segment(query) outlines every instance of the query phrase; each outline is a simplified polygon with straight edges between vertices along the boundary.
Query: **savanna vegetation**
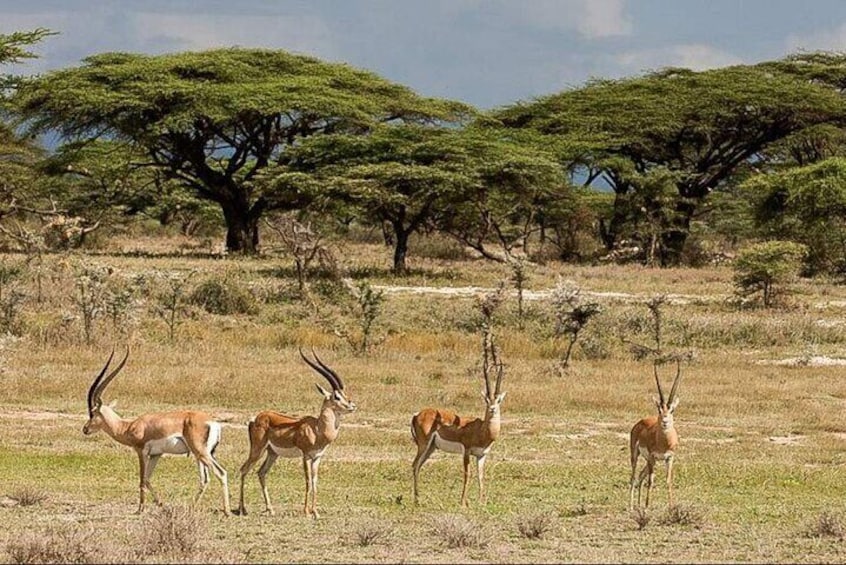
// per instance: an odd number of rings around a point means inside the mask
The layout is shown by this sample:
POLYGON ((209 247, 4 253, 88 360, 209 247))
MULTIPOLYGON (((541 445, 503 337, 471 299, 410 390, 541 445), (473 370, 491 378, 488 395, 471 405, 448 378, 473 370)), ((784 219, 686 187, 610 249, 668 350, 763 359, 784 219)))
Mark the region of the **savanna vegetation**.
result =
MULTIPOLYGON (((100 53, 73 67, 30 78, 5 76, 0 151, 0 380, 0 561, 19 562, 840 562, 844 561, 846 399, 842 218, 842 56, 804 53, 773 62, 700 72, 674 69, 586 86, 485 113, 454 101, 428 99, 368 72, 277 51, 228 49, 157 56, 100 53), (195 507, 196 465, 190 458, 164 457, 152 481, 164 503, 137 516, 138 462, 130 450, 103 435, 82 436, 88 387, 112 350, 131 345, 130 360, 103 397, 123 416, 183 408, 207 410, 225 424, 217 458, 228 472, 233 497, 249 445, 245 422, 263 409, 315 415, 321 400, 297 348, 312 348, 341 375, 358 410, 347 416, 321 464, 318 521, 302 515, 303 471, 299 460, 280 460, 267 479, 277 515, 223 516, 216 481, 195 507), (437 452, 421 470, 419 505, 411 494, 411 414, 429 405, 481 417, 486 330, 494 334, 503 368, 502 430, 487 459, 485 503, 471 484, 468 508, 460 507, 462 457, 437 452), (628 432, 636 421, 654 412, 655 371, 667 390, 679 364, 681 375, 673 507, 660 466, 649 509, 629 510, 628 432), (504 297, 493 315, 482 304, 497 291, 504 297), (61 140, 43 147, 36 135, 47 131, 61 140)), ((0 62, 20 61, 48 30, 0 36, 0 62)), ((254 471, 246 479, 246 502, 257 511, 262 496, 254 471)))

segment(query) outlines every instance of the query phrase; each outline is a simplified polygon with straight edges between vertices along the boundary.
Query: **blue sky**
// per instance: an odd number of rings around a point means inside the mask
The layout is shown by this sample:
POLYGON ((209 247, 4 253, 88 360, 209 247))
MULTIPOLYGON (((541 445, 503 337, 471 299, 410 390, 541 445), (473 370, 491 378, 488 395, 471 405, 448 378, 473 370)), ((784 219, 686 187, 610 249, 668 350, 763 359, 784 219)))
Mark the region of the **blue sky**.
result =
POLYGON ((29 74, 78 64, 84 56, 107 51, 125 51, 151 54, 229 46, 279 48, 366 68, 425 95, 456 99, 487 109, 577 86, 592 77, 623 77, 666 66, 683 66, 697 70, 779 58, 799 50, 846 50, 846 0, 289 0, 0 0, 0 34, 42 27, 61 32, 33 49, 42 57, 24 65, 8 66, 1 71, 29 74))

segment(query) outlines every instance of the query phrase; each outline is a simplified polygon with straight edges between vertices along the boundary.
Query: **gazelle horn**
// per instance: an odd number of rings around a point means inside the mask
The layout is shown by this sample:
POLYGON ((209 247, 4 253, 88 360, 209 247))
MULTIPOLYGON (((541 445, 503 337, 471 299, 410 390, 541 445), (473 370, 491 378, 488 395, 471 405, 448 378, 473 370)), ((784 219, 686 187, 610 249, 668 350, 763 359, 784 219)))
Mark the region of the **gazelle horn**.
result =
POLYGON ((654 362, 653 365, 654 374, 658 392, 659 396, 659 400, 662 406, 666 405, 665 400, 658 373, 657 367, 657 363, 654 362))
POLYGON ((313 369, 324 377, 335 391, 340 389, 339 384, 336 379, 334 375, 322 367, 317 365, 306 357, 302 351, 300 346, 299 352, 303 360, 313 369))
POLYGON ((114 349, 113 349, 105 365, 93 382, 89 389, 87 396, 87 400, 89 415, 93 414, 95 399, 96 401, 95 392, 114 356, 114 349))
POLYGON ((128 358, 130 350, 128 346, 124 357, 115 369, 99 383, 94 394, 95 402, 99 402, 103 392, 110 383, 121 370, 124 366, 128 358))
POLYGON ((669 395, 668 404, 672 404, 676 396, 677 389, 681 378, 681 371, 680 369, 681 361, 677 359, 677 372, 669 395))

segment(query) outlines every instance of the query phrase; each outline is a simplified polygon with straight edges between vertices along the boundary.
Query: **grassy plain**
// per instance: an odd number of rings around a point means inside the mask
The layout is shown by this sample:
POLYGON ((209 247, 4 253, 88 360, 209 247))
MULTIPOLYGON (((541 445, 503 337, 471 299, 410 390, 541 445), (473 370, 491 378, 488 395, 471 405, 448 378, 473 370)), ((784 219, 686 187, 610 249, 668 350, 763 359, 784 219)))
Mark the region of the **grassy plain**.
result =
MULTIPOLYGON (((355 329, 355 316, 342 289, 316 281, 311 305, 294 297, 290 260, 215 258, 180 252, 178 242, 112 241, 95 255, 48 255, 43 258, 41 303, 37 301, 33 276, 14 283, 28 296, 19 311, 18 337, 3 341, 0 435, 0 561, 20 561, 48 544, 80 548, 77 561, 400 562, 843 562, 846 558, 846 382, 843 365, 816 364, 814 359, 839 359, 846 343, 846 287, 824 281, 801 281, 782 308, 767 310, 734 306, 729 267, 660 270, 629 266, 536 265, 529 268, 529 291, 550 290, 559 278, 571 280, 604 309, 584 332, 568 373, 555 370, 565 344, 551 337, 554 324, 549 301, 543 294, 528 300, 524 320, 517 319, 515 299, 507 300, 495 328, 506 369, 503 432, 487 464, 487 504, 478 504, 474 476, 469 509, 460 509, 461 463, 458 456, 438 453, 422 469, 420 506, 411 503, 410 463, 415 451, 408 431, 410 415, 426 405, 450 406, 460 413, 481 416, 478 313, 474 296, 387 291, 373 330, 378 342, 367 355, 358 354, 333 328, 355 329), (359 410, 344 421, 340 437, 329 449, 320 470, 319 521, 301 516, 304 482, 299 461, 279 460, 268 481, 278 515, 265 517, 255 474, 246 481, 250 516, 225 518, 220 511, 220 486, 214 480, 190 522, 198 545, 178 551, 142 543, 155 509, 137 517, 137 460, 130 450, 103 436, 83 437, 86 389, 112 349, 132 343, 130 362, 104 396, 125 418, 149 411, 190 407, 209 410, 226 423, 219 459, 229 473, 233 506, 237 506, 238 470, 248 450, 244 421, 266 407, 298 414, 316 413, 320 399, 313 387, 318 378, 298 359, 297 346, 314 346, 325 361, 341 373, 359 410), (664 308, 667 346, 695 350, 696 360, 684 368, 676 423, 681 437, 675 476, 676 513, 668 512, 663 468, 659 470, 650 511, 640 516, 628 512, 628 431, 638 419, 651 413, 654 388, 651 366, 632 357, 618 335, 645 341, 649 318, 643 301, 662 292, 677 298, 664 308), (169 340, 166 322, 153 312, 164 275, 193 272, 192 284, 214 276, 236 280, 258 299, 255 314, 215 315, 194 307, 169 340), (90 343, 84 339, 77 295, 81 265, 109 267, 109 280, 135 285, 140 274, 151 280, 121 324, 98 316, 90 343)), ((413 258, 409 276, 395 277, 388 272, 389 249, 364 242, 344 248, 344 267, 353 279, 377 286, 494 287, 509 274, 505 266, 464 258, 413 258)), ((169 506, 189 502, 197 487, 193 460, 170 456, 160 463, 153 481, 169 506)), ((3 264, 19 264, 23 256, 6 255, 3 264)))

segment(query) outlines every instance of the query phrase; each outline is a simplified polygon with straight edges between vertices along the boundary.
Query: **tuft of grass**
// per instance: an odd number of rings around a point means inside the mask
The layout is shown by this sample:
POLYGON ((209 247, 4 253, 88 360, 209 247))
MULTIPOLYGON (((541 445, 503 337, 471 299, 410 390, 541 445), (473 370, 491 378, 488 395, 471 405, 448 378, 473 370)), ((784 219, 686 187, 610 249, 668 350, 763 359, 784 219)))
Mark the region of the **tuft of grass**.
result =
POLYGON ((491 533, 481 524, 459 515, 448 515, 435 521, 432 532, 435 537, 444 541, 447 547, 451 549, 464 548, 478 549, 486 547, 490 543, 491 533))
POLYGON ((534 512, 517 517, 517 526, 518 530, 523 537, 529 539, 541 539, 554 528, 555 521, 554 516, 549 512, 534 512))
POLYGON ((204 533, 207 529, 202 515, 191 506, 185 505, 165 505, 156 508, 144 517, 140 540, 140 551, 146 554, 162 555, 170 557, 189 558, 199 554, 204 533))
POLYGON ((842 541, 846 535, 846 530, 843 525, 841 518, 835 514, 824 511, 815 520, 808 529, 807 536, 816 538, 827 537, 833 537, 842 541))
POLYGON ((7 546, 6 550, 12 563, 21 564, 86 564, 103 563, 108 561, 97 541, 93 539, 94 535, 93 531, 76 528, 68 529, 52 529, 40 532, 30 532, 19 538, 14 538, 7 546))
POLYGON ((201 307, 210 313, 222 315, 241 314, 255 315, 260 310, 256 298, 243 286, 232 279, 210 278, 197 286, 187 298, 190 303, 201 307))
POLYGON ((43 502, 48 498, 47 493, 35 487, 30 486, 26 486, 18 489, 9 496, 16 501, 22 507, 34 506, 43 502))
POLYGON ((375 544, 384 542, 386 538, 392 534, 394 528, 390 525, 382 522, 373 521, 359 526, 354 531, 354 535, 355 545, 362 547, 367 547, 375 544))
POLYGON ((661 525, 670 526, 676 525, 679 526, 689 526, 698 528, 702 525, 704 518, 701 512, 697 509, 689 506, 681 505, 674 505, 667 510, 666 514, 663 515, 660 521, 661 525))
POLYGON ((644 530, 648 525, 651 520, 647 510, 642 507, 637 507, 632 514, 633 519, 637 526, 638 530, 644 530))

